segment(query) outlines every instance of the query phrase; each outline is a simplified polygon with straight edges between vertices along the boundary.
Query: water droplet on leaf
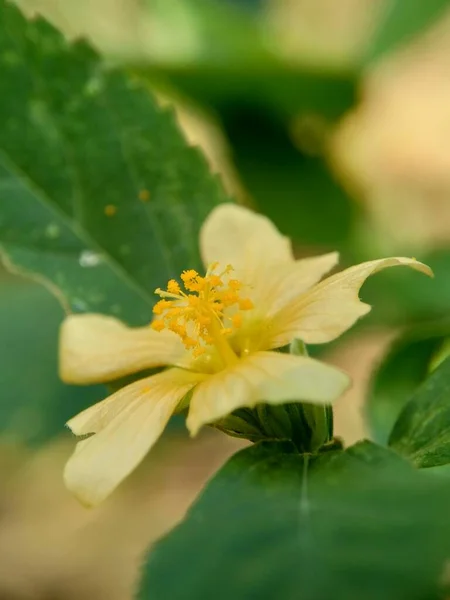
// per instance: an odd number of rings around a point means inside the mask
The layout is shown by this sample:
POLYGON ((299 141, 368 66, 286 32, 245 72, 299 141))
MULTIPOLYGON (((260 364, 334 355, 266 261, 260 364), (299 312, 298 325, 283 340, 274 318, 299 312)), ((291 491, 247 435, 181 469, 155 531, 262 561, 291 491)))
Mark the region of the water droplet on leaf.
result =
POLYGON ((85 250, 80 253, 79 259, 79 263, 81 267, 96 267, 101 263, 102 259, 101 255, 99 253, 89 250, 85 250))
POLYGON ((84 312, 86 311, 88 307, 86 302, 83 300, 79 298, 73 298, 72 301, 72 306, 75 311, 84 312))

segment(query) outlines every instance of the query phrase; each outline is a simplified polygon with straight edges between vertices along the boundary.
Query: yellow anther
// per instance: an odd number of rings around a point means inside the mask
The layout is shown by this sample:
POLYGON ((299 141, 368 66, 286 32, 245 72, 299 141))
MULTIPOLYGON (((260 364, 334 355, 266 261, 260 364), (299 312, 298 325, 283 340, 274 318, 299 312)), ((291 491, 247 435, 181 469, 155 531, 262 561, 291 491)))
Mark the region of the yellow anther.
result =
POLYGON ((254 308, 253 302, 248 298, 243 298, 245 299, 239 299, 239 308, 242 310, 249 310, 253 308, 254 308))
POLYGON ((207 326, 211 324, 211 316, 199 315, 197 317, 197 321, 200 326, 208 327, 207 326))
POLYGON ((162 331, 166 327, 165 323, 161 320, 154 320, 151 324, 152 329, 153 329, 157 331, 162 331))
POLYGON ((174 307, 170 308, 171 309, 167 311, 166 316, 166 317, 171 319, 172 318, 178 317, 180 315, 186 310, 181 307, 174 307))
POLYGON ((178 282, 175 280, 173 279, 169 281, 167 285, 167 290, 169 293, 176 294, 180 294, 181 290, 180 291, 180 286, 178 282))
POLYGON ((153 313, 159 315, 160 313, 161 315, 164 310, 169 309, 172 304, 172 302, 165 300, 161 300, 157 302, 153 308, 153 313))
POLYGON ((180 336, 182 338, 186 338, 187 336, 187 331, 185 326, 181 324, 177 323, 170 323, 169 325, 169 329, 180 336))
POLYGON ((217 275, 210 275, 208 278, 209 283, 211 287, 218 287, 223 285, 223 282, 221 278, 217 275))
POLYGON ((237 293, 232 291, 225 291, 222 297, 222 302, 223 302, 225 306, 230 306, 240 301, 239 297, 237 293))
POLYGON ((200 356, 206 352, 205 348, 201 346, 198 346, 198 347, 194 349, 192 355, 193 353, 194 358, 196 358, 200 356))
POLYGON ((157 315, 158 315, 162 314, 163 310, 164 310, 160 303, 163 301, 158 301, 153 308, 153 313, 157 315))
POLYGON ((199 275, 195 270, 191 269, 182 272, 181 277, 182 280, 185 284, 186 281, 190 281, 199 277, 199 275))
POLYGON ((241 313, 235 313, 232 317, 231 319, 232 323, 235 328, 239 328, 242 326, 243 318, 241 313))
POLYGON ((184 283, 185 287, 188 291, 195 292, 200 292, 204 290, 205 289, 205 285, 206 283, 205 278, 201 277, 197 277, 197 279, 187 281, 184 283))
POLYGON ((189 337, 185 337, 183 340, 183 342, 186 348, 195 348, 200 345, 199 344, 195 339, 189 337))
POLYGON ((238 280, 234 279, 230 279, 228 283, 229 288, 234 291, 238 291, 241 289, 242 285, 242 283, 238 280))

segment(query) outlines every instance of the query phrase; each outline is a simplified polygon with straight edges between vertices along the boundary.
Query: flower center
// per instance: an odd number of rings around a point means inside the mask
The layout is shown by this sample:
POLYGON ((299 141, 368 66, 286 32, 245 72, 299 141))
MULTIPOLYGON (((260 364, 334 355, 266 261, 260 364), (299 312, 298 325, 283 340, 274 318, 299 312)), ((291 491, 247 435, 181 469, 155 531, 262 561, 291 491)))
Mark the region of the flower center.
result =
POLYGON ((154 305, 153 312, 160 317, 152 322, 152 328, 158 331, 168 329, 179 335, 185 347, 193 352, 193 356, 197 357, 204 353, 209 345, 214 345, 225 364, 232 364, 237 358, 227 339, 232 333, 242 325, 243 318, 242 311, 253 309, 253 303, 248 297, 244 297, 240 294, 243 284, 238 280, 231 277, 234 268, 229 264, 220 274, 215 272, 219 263, 213 263, 208 269, 204 278, 193 270, 186 270, 181 275, 182 285, 173 279, 168 282, 166 290, 156 289, 155 293, 163 298, 154 305))

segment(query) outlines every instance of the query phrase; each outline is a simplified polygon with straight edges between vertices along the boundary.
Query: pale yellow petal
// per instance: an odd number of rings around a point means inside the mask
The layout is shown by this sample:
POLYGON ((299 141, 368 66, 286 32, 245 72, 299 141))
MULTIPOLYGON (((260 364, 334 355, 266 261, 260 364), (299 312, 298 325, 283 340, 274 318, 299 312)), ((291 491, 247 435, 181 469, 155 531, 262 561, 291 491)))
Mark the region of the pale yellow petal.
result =
POLYGON ((251 407, 260 402, 279 404, 295 401, 305 401, 322 404, 332 402, 342 394, 349 384, 349 377, 337 369, 309 357, 297 356, 273 352, 259 352, 239 361, 236 365, 209 377, 197 386, 192 397, 187 422, 187 426, 192 435, 196 434, 200 427, 224 417, 240 407, 251 407))
POLYGON ((266 283, 261 291, 258 307, 262 309, 265 317, 270 317, 278 312, 292 300, 302 294, 318 282, 338 263, 339 255, 336 251, 329 254, 298 260, 293 263, 275 269, 273 273, 268 274, 266 283))
POLYGON ((109 381, 128 374, 138 372, 143 369, 171 364, 178 364, 185 351, 178 336, 168 331, 156 332, 150 326, 135 328, 128 327, 116 318, 97 314, 69 315, 61 325, 59 351, 59 366, 61 379, 67 383, 85 384, 109 381))
POLYGON ((296 337, 307 343, 322 343, 331 341, 343 333, 353 325, 358 318, 369 312, 371 307, 367 304, 360 301, 358 295, 361 286, 369 276, 387 267, 406 265, 432 277, 431 268, 411 258, 396 257, 371 261, 354 266, 326 279, 312 288, 307 292, 294 299, 276 314, 272 320, 269 347, 282 347, 296 337))
POLYGON ((76 434, 96 433, 87 439, 78 443, 74 452, 65 467, 64 478, 67 487, 86 505, 96 505, 106 498, 127 475, 136 467, 159 438, 181 399, 203 377, 191 372, 179 369, 172 369, 133 383, 103 401, 84 411, 69 421, 68 425, 76 434))
POLYGON ((200 246, 202 257, 206 267, 211 263, 218 262, 224 266, 231 263, 237 272, 237 276, 249 285, 253 285, 266 276, 272 267, 290 263, 294 260, 290 241, 278 231, 272 222, 266 217, 241 206, 229 203, 220 205, 213 210, 204 223, 200 233, 200 246))

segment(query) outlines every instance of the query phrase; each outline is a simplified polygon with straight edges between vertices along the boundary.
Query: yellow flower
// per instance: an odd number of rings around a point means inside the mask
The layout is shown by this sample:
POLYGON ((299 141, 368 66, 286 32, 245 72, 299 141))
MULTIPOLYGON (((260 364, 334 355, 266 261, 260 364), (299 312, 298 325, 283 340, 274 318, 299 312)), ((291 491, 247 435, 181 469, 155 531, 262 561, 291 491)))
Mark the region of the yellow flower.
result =
POLYGON ((298 400, 316 403, 332 403, 347 387, 350 379, 339 370, 306 356, 296 356, 273 351, 297 338, 312 344, 328 342, 339 336, 371 309, 358 299, 358 291, 367 277, 385 267, 406 265, 431 275, 428 267, 410 258, 386 258, 355 266, 319 282, 338 262, 337 252, 295 261, 289 240, 280 234, 267 218, 235 205, 225 204, 214 209, 201 229, 200 248, 207 271, 203 277, 194 270, 185 270, 178 281, 170 279, 165 290, 155 290, 161 298, 155 305, 153 326, 130 328, 113 317, 91 314, 69 316, 62 325, 60 343, 60 370, 62 379, 69 383, 86 384, 107 381, 151 367, 170 366, 166 371, 136 381, 71 419, 68 425, 76 435, 96 434, 79 442, 65 469, 65 483, 84 503, 92 505, 101 501, 132 471, 158 439, 172 414, 187 404, 185 396, 192 391, 186 425, 193 436, 203 425, 215 422, 239 408, 262 402, 277 404, 298 400))

